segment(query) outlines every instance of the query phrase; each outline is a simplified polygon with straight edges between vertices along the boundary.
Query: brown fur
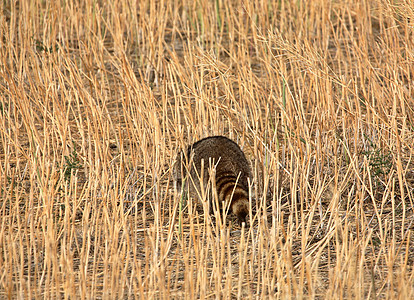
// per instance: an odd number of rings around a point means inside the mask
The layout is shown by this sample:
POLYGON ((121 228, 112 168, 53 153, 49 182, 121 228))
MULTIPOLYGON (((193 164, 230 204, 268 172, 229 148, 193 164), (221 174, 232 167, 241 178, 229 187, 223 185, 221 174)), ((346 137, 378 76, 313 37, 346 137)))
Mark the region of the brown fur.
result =
MULTIPOLYGON (((248 187, 248 178, 252 176, 249 164, 244 154, 237 144, 228 138, 221 136, 213 136, 201 140, 188 147, 186 152, 180 152, 177 157, 177 162, 174 169, 174 176, 176 189, 180 193, 183 180, 186 179, 190 195, 200 200, 201 196, 201 187, 207 190, 210 183, 209 169, 212 162, 216 166, 215 171, 215 184, 216 190, 211 192, 217 192, 219 203, 223 202, 230 206, 231 211, 236 215, 240 223, 245 222, 247 226, 246 217, 249 212, 248 187)), ((208 201, 213 201, 211 195, 208 201)))

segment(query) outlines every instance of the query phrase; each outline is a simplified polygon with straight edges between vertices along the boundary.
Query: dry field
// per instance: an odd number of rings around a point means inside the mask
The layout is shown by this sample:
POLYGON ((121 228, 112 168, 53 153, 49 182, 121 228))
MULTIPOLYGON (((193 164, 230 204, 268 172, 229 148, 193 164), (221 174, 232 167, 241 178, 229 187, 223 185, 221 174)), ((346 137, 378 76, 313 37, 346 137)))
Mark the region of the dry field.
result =
POLYGON ((153 1, 135 0, 101 1, 18 1, 5 0, 0 3, 0 299, 115 299, 126 298, 153 299, 344 299, 414 299, 414 3, 410 1, 341 1, 190 0, 153 1), (204 214, 204 208, 174 192, 171 172, 177 152, 186 145, 209 135, 225 135, 235 140, 245 152, 252 166, 250 228, 240 227, 233 216, 204 214))

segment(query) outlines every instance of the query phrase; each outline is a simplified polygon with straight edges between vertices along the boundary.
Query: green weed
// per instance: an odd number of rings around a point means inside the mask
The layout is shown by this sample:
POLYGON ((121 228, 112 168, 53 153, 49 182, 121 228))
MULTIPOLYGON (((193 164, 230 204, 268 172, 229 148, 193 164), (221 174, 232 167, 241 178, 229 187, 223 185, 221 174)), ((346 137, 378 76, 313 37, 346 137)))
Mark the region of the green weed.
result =
POLYGON ((72 170, 82 169, 82 166, 79 159, 78 154, 76 150, 75 143, 73 143, 73 149, 69 156, 64 156, 65 160, 64 170, 63 172, 65 181, 67 182, 70 181, 72 170))
POLYGON ((390 171, 393 165, 392 160, 392 155, 390 151, 382 148, 374 143, 368 136, 364 135, 369 142, 369 149, 361 153, 367 158, 371 172, 371 175, 376 178, 382 177, 390 171))

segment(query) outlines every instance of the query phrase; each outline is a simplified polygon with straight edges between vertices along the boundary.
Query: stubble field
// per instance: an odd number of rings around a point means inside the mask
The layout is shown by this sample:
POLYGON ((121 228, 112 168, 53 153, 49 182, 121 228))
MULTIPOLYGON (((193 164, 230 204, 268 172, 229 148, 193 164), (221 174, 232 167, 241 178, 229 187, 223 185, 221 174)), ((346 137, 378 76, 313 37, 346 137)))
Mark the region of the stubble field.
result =
POLYGON ((0 6, 0 298, 97 299, 133 298, 148 299, 272 299, 303 298, 414 299, 414 19, 414 4, 410 1, 219 1, 125 1, 5 1, 0 6), (187 145, 209 135, 225 135, 240 144, 252 166, 250 228, 239 227, 234 217, 209 216, 196 202, 175 193, 171 174, 177 153, 187 145))

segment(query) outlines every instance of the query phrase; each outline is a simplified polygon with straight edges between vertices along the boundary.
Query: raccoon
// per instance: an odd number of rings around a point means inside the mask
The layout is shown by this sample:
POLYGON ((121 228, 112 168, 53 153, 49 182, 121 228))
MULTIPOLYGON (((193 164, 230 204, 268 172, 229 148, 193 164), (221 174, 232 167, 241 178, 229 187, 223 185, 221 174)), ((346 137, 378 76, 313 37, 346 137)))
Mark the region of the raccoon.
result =
MULTIPOLYGON (((244 221, 247 226, 246 217, 249 212, 248 183, 248 178, 252 178, 250 166, 244 154, 238 145, 233 141, 223 136, 211 136, 203 139, 189 146, 186 151, 178 154, 174 172, 175 185, 177 192, 181 192, 183 181, 184 179, 188 185, 190 195, 201 200, 201 185, 205 189, 208 187, 210 179, 209 171, 210 165, 214 164, 215 168, 215 181, 213 185, 217 194, 219 203, 223 202, 230 207, 231 212, 236 215, 240 224, 244 221)), ((213 203, 210 203, 210 214, 212 211, 213 203)), ((214 198, 210 196, 208 199, 211 202, 214 198)))

